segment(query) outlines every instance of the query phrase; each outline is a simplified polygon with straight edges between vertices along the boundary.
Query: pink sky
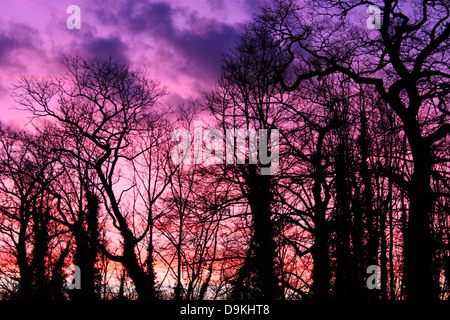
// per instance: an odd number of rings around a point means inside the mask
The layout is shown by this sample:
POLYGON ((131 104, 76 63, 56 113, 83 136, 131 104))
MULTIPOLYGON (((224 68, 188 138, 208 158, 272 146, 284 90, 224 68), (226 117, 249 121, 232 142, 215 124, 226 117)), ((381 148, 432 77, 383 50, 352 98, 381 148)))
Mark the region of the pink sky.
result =
POLYGON ((221 57, 233 44, 240 32, 240 24, 249 20, 258 10, 258 0, 216 0, 176 1, 160 0, 114 1, 64 0, 60 1, 2 0, 0 4, 0 93, 1 121, 10 124, 23 124, 27 113, 11 110, 15 103, 10 96, 11 88, 20 76, 58 76, 62 71, 60 60, 62 55, 79 55, 85 57, 102 57, 111 56, 135 68, 144 68, 151 77, 160 80, 162 84, 168 86, 169 93, 164 102, 175 106, 201 97, 201 92, 213 88, 219 74, 221 57), (70 15, 66 11, 70 5, 78 5, 81 10, 81 29, 69 30, 65 24, 70 15))

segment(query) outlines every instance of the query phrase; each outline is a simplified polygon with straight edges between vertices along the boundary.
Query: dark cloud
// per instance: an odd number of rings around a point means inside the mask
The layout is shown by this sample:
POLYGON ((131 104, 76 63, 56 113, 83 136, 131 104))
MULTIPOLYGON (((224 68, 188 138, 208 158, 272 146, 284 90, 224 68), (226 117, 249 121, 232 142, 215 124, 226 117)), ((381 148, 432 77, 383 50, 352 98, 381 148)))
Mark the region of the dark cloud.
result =
POLYGON ((4 64, 9 58, 9 56, 14 49, 21 46, 14 38, 8 35, 4 32, 3 32, 1 33, 0 34, 0 64, 4 64))
POLYGON ((111 35, 107 37, 97 36, 89 32, 85 32, 80 36, 74 38, 68 50, 66 50, 61 54, 79 55, 88 58, 96 57, 101 58, 108 58, 110 57, 119 62, 125 64, 129 64, 128 47, 122 39, 116 35, 111 35))
POLYGON ((18 124, 18 119, 24 115, 10 109, 15 104, 11 97, 11 87, 18 82, 20 76, 26 76, 30 74, 36 74, 36 66, 40 65, 41 61, 47 62, 47 55, 42 46, 42 41, 39 30, 36 29, 26 24, 2 21, 0 25, 0 109, 2 113, 1 117, 3 122, 9 125, 18 124))
POLYGON ((18 77, 33 71, 33 65, 29 62, 39 59, 46 60, 46 56, 41 47, 41 40, 39 31, 27 25, 19 23, 4 23, 2 28, 0 28, 0 99, 9 96, 11 83, 18 80, 18 77))
POLYGON ((119 13, 123 20, 126 21, 128 29, 133 32, 142 32, 151 31, 152 34, 162 37, 171 37, 175 34, 175 30, 172 24, 173 23, 172 18, 174 11, 170 4, 161 2, 151 3, 144 1, 136 1, 133 6, 128 4, 122 7, 120 13, 119 13))
POLYGON ((119 62, 127 64, 128 62, 127 51, 127 47, 125 43, 119 38, 115 36, 112 36, 107 38, 93 38, 85 44, 85 49, 88 56, 93 56, 97 57, 104 58, 112 57, 119 62))
POLYGON ((222 55, 230 49, 233 43, 237 38, 239 34, 237 30, 233 27, 225 24, 220 24, 206 23, 205 27, 206 31, 200 34, 191 32, 183 32, 175 36, 172 40, 173 45, 186 59, 186 64, 183 71, 187 73, 191 70, 198 75, 205 76, 217 76, 220 69, 220 63, 222 55))
MULTIPOLYGON (((154 47, 160 52, 167 51, 166 56, 171 55, 176 57, 178 66, 176 71, 188 76, 209 81, 217 79, 220 68, 221 57, 232 45, 239 35, 239 30, 234 26, 212 19, 201 17, 196 13, 187 9, 175 8, 169 3, 163 2, 150 2, 141 0, 123 4, 115 15, 106 15, 99 11, 100 19, 105 23, 116 24, 120 16, 120 26, 125 28, 127 32, 144 38, 151 37, 154 41, 154 47), (183 28, 178 27, 180 16, 183 21, 183 28)), ((222 6, 222 1, 216 1, 215 6, 222 6)))
POLYGON ((30 51, 37 51, 39 44, 39 33, 34 29, 26 25, 22 24, 13 23, 8 25, 4 30, 0 30, 0 65, 12 67, 11 63, 12 64, 17 62, 15 58, 19 52, 30 51))

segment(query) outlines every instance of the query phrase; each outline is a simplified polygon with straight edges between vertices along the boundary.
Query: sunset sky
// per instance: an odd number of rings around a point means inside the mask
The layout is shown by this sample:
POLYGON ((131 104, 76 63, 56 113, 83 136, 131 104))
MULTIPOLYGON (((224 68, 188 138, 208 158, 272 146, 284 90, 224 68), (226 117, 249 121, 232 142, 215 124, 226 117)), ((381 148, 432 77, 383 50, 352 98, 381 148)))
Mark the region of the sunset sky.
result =
POLYGON ((168 106, 176 106, 183 103, 188 103, 201 97, 202 92, 213 88, 219 76, 221 56, 231 48, 239 36, 241 24, 247 22, 259 8, 258 0, 197 0, 193 1, 177 0, 96 1, 80 0, 61 1, 47 0, 38 1, 26 0, 1 0, 0 8, 0 121, 8 125, 19 126, 27 123, 29 113, 15 109, 19 105, 11 98, 11 89, 19 80, 21 76, 30 77, 59 77, 64 71, 61 61, 62 55, 78 55, 84 57, 112 57, 134 69, 144 69, 152 79, 159 80, 168 90, 168 94, 161 102, 168 106), (77 5, 81 11, 81 29, 68 29, 67 22, 72 13, 67 13, 67 8, 72 5, 77 5))
POLYGON ((314 0, 0 0, 0 300, 177 300, 181 303, 206 299, 236 301, 235 305, 252 306, 244 301, 339 301, 450 300, 450 0, 346 1, 314 0))
POLYGON ((143 68, 150 76, 168 87, 169 95, 165 98, 164 103, 175 106, 199 98, 202 92, 213 87, 219 74, 221 56, 229 50, 239 35, 241 24, 249 20, 259 9, 258 0, 234 0, 230 1, 216 0, 176 1, 156 0, 118 1, 114 0, 98 1, 77 0, 61 1, 2 0, 0 6, 0 95, 1 121, 11 124, 23 123, 26 113, 11 109, 15 103, 10 96, 11 88, 21 76, 32 77, 58 76, 63 70, 60 63, 62 55, 79 55, 85 57, 102 57, 111 56, 133 68, 143 68), (66 24, 71 14, 66 12, 69 5, 77 5, 81 11, 81 28, 69 30, 66 24))

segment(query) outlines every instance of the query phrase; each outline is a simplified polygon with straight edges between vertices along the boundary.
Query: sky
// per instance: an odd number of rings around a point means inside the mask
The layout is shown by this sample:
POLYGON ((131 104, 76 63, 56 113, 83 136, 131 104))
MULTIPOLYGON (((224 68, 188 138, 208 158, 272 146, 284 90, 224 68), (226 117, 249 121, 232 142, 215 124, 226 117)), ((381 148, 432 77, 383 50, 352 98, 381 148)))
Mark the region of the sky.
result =
POLYGON ((64 70, 61 63, 62 55, 76 55, 84 57, 111 57, 136 69, 144 69, 152 79, 158 80, 169 89, 164 101, 168 105, 175 106, 200 98, 202 93, 213 88, 220 72, 220 62, 222 55, 230 49, 239 36, 241 25, 250 20, 259 9, 260 0, 136 0, 132 1, 116 0, 97 1, 81 0, 0 0, 0 121, 12 125, 26 122, 27 114, 13 108, 17 105, 11 97, 11 88, 18 80, 20 76, 32 77, 59 76, 64 70), (66 10, 73 4, 80 8, 80 28, 69 29, 67 21, 74 22, 70 17, 75 12, 66 10))
POLYGON ((30 77, 59 77, 64 71, 61 61, 64 55, 77 55, 83 57, 111 57, 128 65, 133 69, 144 69, 152 79, 159 80, 163 86, 167 86, 168 94, 164 99, 163 104, 174 106, 201 98, 202 92, 213 89, 219 77, 221 58, 233 45, 238 39, 242 24, 249 21, 259 9, 259 0, 135 0, 131 1, 119 0, 94 1, 88 0, 0 0, 0 121, 7 125, 21 127, 27 124, 30 116, 27 112, 17 110, 18 104, 11 98, 11 89, 19 80, 21 76, 30 77), (80 29, 68 29, 67 20, 74 13, 66 11, 71 4, 80 7, 80 29))

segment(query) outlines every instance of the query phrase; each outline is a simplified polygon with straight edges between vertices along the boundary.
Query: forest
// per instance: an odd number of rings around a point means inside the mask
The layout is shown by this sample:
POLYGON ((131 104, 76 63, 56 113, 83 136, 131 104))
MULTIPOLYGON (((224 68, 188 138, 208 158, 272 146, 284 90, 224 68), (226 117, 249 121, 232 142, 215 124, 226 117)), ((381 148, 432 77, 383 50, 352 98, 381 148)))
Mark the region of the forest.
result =
POLYGON ((450 3, 444 0, 324 1, 273 0, 265 3, 251 21, 242 26, 240 37, 222 58, 220 75, 213 90, 204 92, 202 99, 171 108, 162 102, 168 89, 144 69, 134 69, 117 60, 69 55, 61 57, 66 71, 62 75, 38 78, 22 77, 10 92, 24 117, 31 119, 25 128, 0 124, 0 300, 341 300, 450 300, 450 3), (369 285, 370 265, 377 279, 375 288, 369 285), (374 14, 367 14, 369 4, 374 14))

